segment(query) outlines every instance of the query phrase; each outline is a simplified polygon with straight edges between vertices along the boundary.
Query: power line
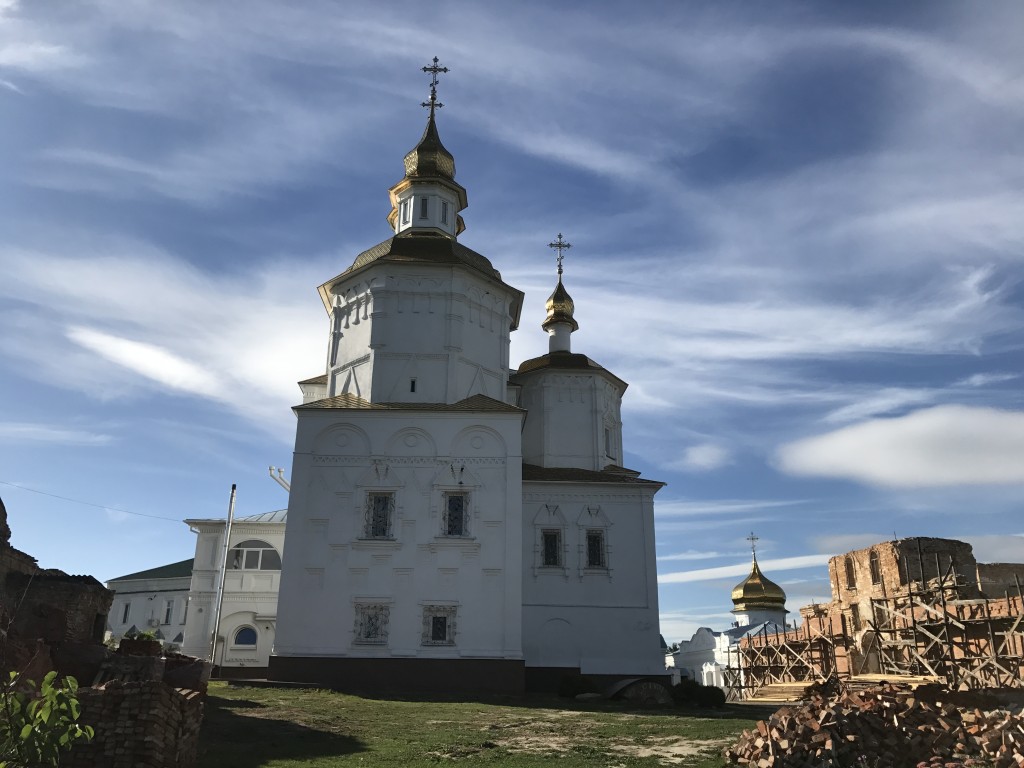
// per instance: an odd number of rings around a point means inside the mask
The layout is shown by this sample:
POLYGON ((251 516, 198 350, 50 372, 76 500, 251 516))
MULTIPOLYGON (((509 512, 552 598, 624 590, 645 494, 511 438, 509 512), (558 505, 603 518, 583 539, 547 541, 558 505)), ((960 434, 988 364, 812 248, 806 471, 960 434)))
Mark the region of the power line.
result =
POLYGON ((105 510, 118 512, 131 515, 155 519, 177 522, 181 522, 181 518, 174 518, 135 512, 128 510, 84 501, 43 491, 6 481, 0 480, 0 484, 16 488, 21 490, 46 496, 70 502, 105 510))

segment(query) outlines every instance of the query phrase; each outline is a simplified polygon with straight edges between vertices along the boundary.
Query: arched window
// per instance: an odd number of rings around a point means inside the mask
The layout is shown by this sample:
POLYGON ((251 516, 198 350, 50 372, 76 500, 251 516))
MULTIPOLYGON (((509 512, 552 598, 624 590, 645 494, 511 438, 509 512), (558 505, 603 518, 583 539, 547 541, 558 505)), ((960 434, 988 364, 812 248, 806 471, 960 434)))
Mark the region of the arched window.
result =
POLYGON ((234 646, 249 647, 254 647, 257 645, 258 635, 254 628, 245 626, 238 629, 235 633, 233 643, 234 646))
POLYGON ((848 556, 845 559, 845 568, 846 586, 848 589, 852 589, 856 588, 856 582, 853 559, 848 556))
POLYGON ((268 543, 258 540, 247 540, 235 545, 230 552, 228 561, 230 569, 277 571, 281 570, 281 559, 277 551, 268 543))
POLYGON ((869 567, 872 584, 877 585, 881 583, 881 575, 878 551, 872 550, 869 557, 869 567))

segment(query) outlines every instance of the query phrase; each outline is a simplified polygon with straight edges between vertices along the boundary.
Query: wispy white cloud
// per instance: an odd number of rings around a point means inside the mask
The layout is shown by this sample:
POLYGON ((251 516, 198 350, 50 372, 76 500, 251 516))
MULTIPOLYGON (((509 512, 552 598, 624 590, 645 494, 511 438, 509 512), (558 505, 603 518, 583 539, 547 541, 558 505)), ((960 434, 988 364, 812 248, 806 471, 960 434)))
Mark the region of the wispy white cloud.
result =
POLYGON ((727 516, 735 513, 746 514, 762 510, 790 507, 807 504, 809 500, 728 499, 716 500, 695 500, 667 499, 658 503, 656 507, 657 518, 686 517, 714 517, 727 516))
MULTIPOLYGON (((658 578, 659 584, 671 584, 696 582, 714 580, 728 577, 743 576, 749 573, 751 567, 749 562, 734 565, 680 572, 660 574, 658 578)), ((809 568, 818 568, 828 564, 829 555, 814 554, 764 560, 759 560, 759 564, 763 571, 782 571, 809 568)))
POLYGON ((983 387, 1008 381, 1020 378, 1020 374, 994 372, 990 373, 980 373, 969 376, 956 382, 955 386, 972 387, 983 387))
POLYGON ((37 442, 67 445, 90 446, 100 446, 109 444, 114 439, 111 435, 103 433, 46 424, 19 422, 0 422, 0 440, 8 443, 37 442))
POLYGON ((72 327, 66 332, 69 339, 117 364, 168 388, 206 397, 226 396, 225 386, 217 377, 194 363, 156 345, 126 339, 83 327, 72 327))
POLYGON ((705 551, 689 550, 683 552, 657 556, 657 561, 683 561, 713 559, 724 557, 736 557, 740 554, 733 552, 727 553, 716 551, 705 551))
POLYGON ((682 458, 675 462, 671 466, 685 471, 704 472, 715 470, 732 463, 732 453, 725 447, 712 443, 703 444, 690 446, 684 449, 682 458))
POLYGON ((784 445, 778 451, 778 465, 784 471, 795 475, 845 478, 873 485, 902 488, 1024 483, 1024 412, 954 405, 944 405, 922 410, 897 418, 872 420, 784 445))

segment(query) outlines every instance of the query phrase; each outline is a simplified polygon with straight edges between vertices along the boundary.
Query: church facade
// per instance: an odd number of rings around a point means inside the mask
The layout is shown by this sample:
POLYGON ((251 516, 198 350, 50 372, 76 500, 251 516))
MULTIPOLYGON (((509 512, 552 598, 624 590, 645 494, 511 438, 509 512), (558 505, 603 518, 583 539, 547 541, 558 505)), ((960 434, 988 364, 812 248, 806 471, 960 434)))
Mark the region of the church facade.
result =
MULTIPOLYGON (((621 400, 627 384, 571 347, 575 307, 559 276, 542 325, 549 336, 549 354, 510 368, 510 334, 519 326, 523 293, 505 281, 487 258, 459 243, 468 194, 455 180, 455 160, 440 141, 435 117, 436 91, 432 86, 428 123, 419 144, 405 156, 405 176, 390 189, 392 237, 358 255, 347 269, 318 288, 329 320, 325 373, 300 383, 304 402, 295 408, 297 427, 274 644, 267 677, 354 689, 511 691, 553 687, 567 672, 619 678, 665 674, 659 644, 652 498, 662 486, 622 467, 621 400)), ((569 246, 558 236, 559 256, 569 246)))

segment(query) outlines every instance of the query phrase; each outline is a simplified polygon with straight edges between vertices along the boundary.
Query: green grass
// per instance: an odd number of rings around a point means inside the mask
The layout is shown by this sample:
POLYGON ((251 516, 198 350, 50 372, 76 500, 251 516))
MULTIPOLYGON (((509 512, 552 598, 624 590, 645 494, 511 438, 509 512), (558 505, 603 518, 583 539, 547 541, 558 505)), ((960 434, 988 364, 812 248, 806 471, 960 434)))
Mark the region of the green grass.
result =
POLYGON ((224 683, 212 683, 200 743, 199 768, 311 767, 358 766, 501 766, 516 767, 556 765, 562 768, 657 766, 679 765, 708 768, 725 765, 720 751, 763 714, 754 710, 736 707, 717 711, 637 710, 616 702, 582 703, 554 698, 497 698, 483 702, 427 701, 371 699, 318 690, 230 687, 224 683))

